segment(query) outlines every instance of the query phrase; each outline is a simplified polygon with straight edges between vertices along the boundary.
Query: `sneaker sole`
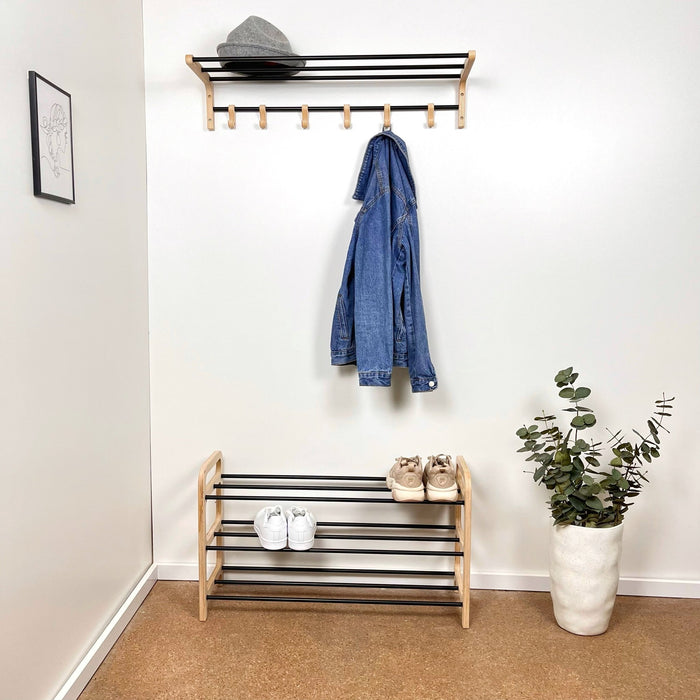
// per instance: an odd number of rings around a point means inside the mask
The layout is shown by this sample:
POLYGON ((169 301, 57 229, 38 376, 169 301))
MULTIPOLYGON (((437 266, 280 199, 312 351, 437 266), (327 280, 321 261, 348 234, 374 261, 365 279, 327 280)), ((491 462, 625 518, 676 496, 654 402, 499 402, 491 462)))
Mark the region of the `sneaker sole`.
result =
POLYGON ((404 487, 399 485, 394 482, 392 489, 392 497, 395 501, 408 502, 406 501, 421 502, 425 500, 425 491, 423 487, 404 487))
POLYGON ((452 502, 457 500, 458 494, 458 489, 456 484, 451 487, 443 488, 435 487, 428 485, 426 489, 427 493, 427 497, 429 501, 443 501, 452 502))
POLYGON ((284 549, 287 545, 287 539, 276 541, 270 540, 264 537, 256 530, 257 535, 261 545, 264 549, 271 550, 277 550, 284 549))
POLYGON ((306 540, 299 542, 293 542, 290 540, 288 541, 288 545, 290 549, 298 551, 303 551, 308 550, 312 547, 314 542, 313 536, 310 540, 306 540))

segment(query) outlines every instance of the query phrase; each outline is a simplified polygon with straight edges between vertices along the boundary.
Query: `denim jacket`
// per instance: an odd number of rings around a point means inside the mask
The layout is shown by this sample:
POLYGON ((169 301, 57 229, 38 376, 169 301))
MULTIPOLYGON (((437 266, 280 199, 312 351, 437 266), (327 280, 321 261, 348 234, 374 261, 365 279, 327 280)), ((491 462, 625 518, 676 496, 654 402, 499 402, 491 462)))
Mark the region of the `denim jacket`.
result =
POLYGON ((391 131, 385 131, 372 138, 368 145, 353 197, 364 202, 356 218, 336 305, 331 332, 331 365, 341 365, 357 363, 360 386, 390 386, 392 366, 408 367, 413 392, 432 391, 437 388, 437 379, 430 357, 420 285, 419 244, 415 189, 404 141, 391 131))

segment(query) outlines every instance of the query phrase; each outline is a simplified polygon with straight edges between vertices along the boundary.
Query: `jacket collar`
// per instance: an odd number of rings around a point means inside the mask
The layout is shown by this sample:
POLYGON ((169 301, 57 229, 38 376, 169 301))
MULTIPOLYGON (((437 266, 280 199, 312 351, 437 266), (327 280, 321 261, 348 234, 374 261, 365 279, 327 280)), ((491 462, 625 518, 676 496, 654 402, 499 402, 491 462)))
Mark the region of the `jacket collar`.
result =
POLYGON ((391 130, 385 130, 374 136, 369 143, 364 157, 353 199, 364 200, 368 184, 372 169, 372 163, 376 153, 383 142, 392 146, 401 163, 410 184, 413 196, 415 199, 415 187, 409 165, 406 143, 391 130))

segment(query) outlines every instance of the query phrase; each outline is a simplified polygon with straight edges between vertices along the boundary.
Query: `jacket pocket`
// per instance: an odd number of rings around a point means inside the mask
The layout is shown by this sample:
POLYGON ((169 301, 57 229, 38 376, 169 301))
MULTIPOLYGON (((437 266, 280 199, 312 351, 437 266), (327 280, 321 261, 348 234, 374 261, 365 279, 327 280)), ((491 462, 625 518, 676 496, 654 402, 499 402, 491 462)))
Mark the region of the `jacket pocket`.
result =
POLYGON ((344 299, 343 299, 342 294, 339 293, 337 298, 335 314, 340 339, 345 341, 350 340, 350 334, 347 320, 347 316, 344 299))

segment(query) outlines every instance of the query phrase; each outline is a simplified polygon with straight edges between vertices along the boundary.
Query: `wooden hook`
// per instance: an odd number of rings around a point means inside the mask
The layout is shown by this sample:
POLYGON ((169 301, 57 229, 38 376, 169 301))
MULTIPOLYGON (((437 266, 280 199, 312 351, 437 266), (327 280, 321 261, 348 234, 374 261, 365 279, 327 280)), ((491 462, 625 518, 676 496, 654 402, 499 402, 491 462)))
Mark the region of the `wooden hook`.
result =
POLYGON ((435 114, 434 103, 428 103, 428 127, 433 129, 435 122, 435 114))
POLYGON ((344 128, 346 129, 350 128, 350 105, 348 104, 344 104, 344 128))
POLYGON ((309 123, 309 110, 307 104, 302 104, 302 115, 301 124, 303 129, 308 129, 309 123))
POLYGON ((391 109, 389 104, 384 104, 384 121, 383 125, 385 129, 391 129, 391 109))
POLYGON ((265 105, 259 105, 259 125, 261 129, 267 129, 267 114, 265 105))
POLYGON ((235 129, 236 124, 236 120, 235 105, 228 105, 228 127, 231 129, 235 129))

